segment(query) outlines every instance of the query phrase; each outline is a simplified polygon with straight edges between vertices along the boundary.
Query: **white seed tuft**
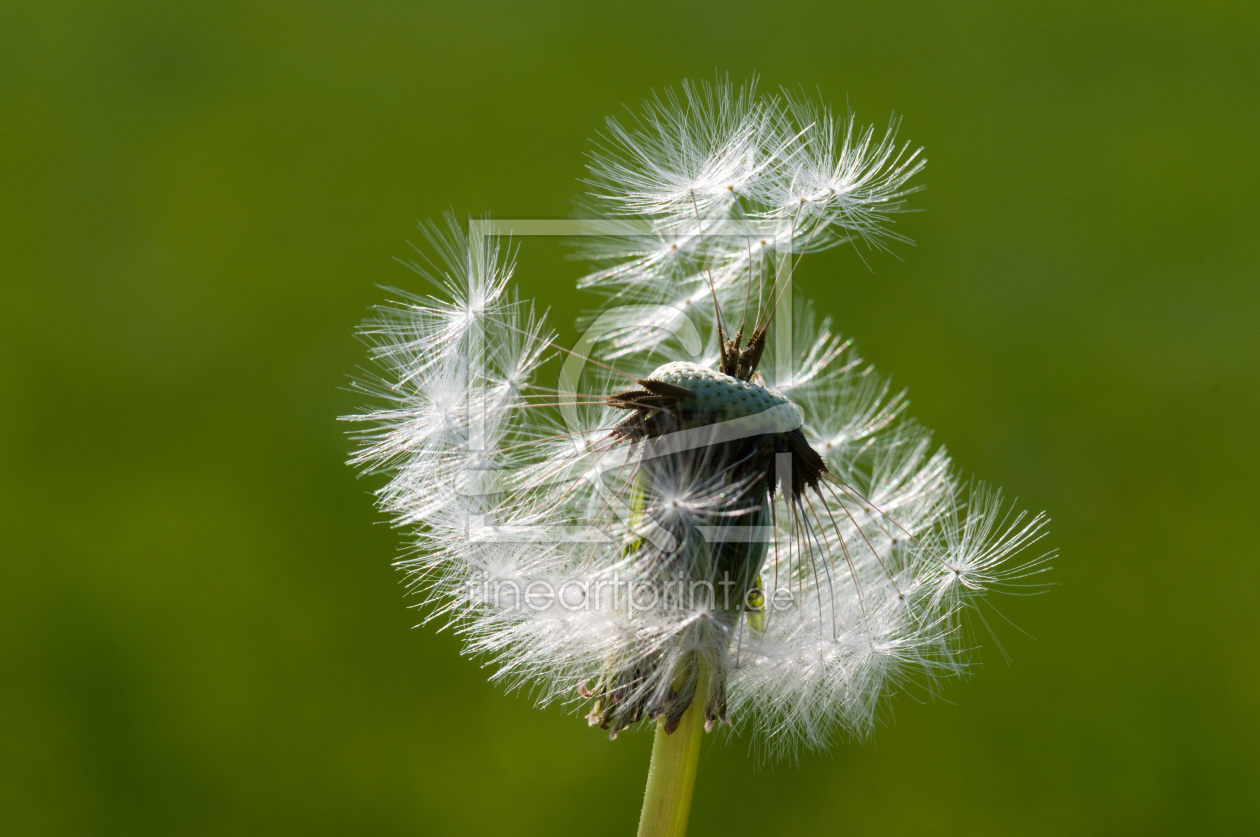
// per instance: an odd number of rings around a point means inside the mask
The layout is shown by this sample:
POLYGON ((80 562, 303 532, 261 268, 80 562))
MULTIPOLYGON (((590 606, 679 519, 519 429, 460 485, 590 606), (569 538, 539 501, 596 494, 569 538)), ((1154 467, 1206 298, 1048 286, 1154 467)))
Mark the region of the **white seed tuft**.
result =
POLYGON ((703 666, 720 685, 706 706, 707 728, 726 718, 761 737, 769 754, 826 747, 838 732, 867 736, 891 692, 914 685, 933 693, 942 678, 968 672, 967 620, 993 591, 1033 587, 1051 553, 1014 565, 1010 558, 1044 535, 1045 517, 1012 512, 999 492, 965 481, 928 431, 906 416, 906 401, 804 302, 782 293, 781 278, 808 252, 853 240, 877 249, 902 238, 887 227, 924 163, 919 153, 896 141, 896 122, 881 137, 812 103, 718 83, 655 96, 628 128, 613 119, 590 164, 596 204, 647 219, 650 234, 589 242, 585 253, 597 266, 578 286, 605 294, 608 303, 592 318, 608 326, 592 349, 601 362, 556 379, 542 373, 556 353, 580 368, 583 358, 559 347, 544 319, 508 291, 514 261, 493 236, 467 241, 456 224, 424 226, 430 255, 413 267, 437 289, 382 308, 361 330, 383 377, 358 384, 376 403, 353 421, 366 422, 353 464, 390 477, 376 493, 380 506, 414 534, 411 551, 400 563, 435 618, 455 625, 470 651, 495 663, 494 680, 535 691, 540 703, 594 700, 588 719, 612 733, 658 712, 668 717, 686 704, 689 678, 703 666), (767 340, 760 373, 745 380, 718 372, 719 338, 773 324, 776 303, 792 313, 792 340, 767 340), (691 447, 663 444, 687 418, 715 431, 691 447), (721 597, 732 569, 740 573, 735 599, 721 597), (649 389, 628 393, 626 375, 649 389))

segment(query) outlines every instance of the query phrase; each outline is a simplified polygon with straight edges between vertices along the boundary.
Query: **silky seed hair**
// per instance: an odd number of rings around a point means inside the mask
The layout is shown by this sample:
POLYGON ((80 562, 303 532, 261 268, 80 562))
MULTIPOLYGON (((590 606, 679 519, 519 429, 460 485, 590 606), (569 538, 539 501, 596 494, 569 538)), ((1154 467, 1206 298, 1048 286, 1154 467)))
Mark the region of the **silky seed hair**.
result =
POLYGON ((356 383, 378 406, 347 419, 360 423, 353 465, 388 477, 376 500, 412 537, 400 565, 431 619, 452 626, 506 687, 530 689, 540 703, 573 705, 610 736, 652 718, 672 729, 694 701, 702 669, 714 684, 703 708, 707 729, 722 724, 749 731, 768 757, 826 748, 841 734, 860 739, 872 731, 890 694, 905 687, 933 695, 943 679, 969 672, 977 641, 971 623, 991 624, 990 592, 1037 592, 1051 553, 1022 553, 1044 535, 1046 518, 1016 510, 994 488, 963 478, 929 432, 907 415, 907 403, 810 304, 790 291, 803 255, 844 244, 868 254, 907 240, 892 227, 926 160, 898 138, 895 119, 881 132, 800 94, 767 95, 722 81, 688 84, 655 96, 627 118, 610 117, 590 156, 587 208, 647 223, 636 235, 579 240, 578 253, 593 265, 577 286, 601 295, 604 303, 584 319, 588 340, 577 348, 560 346, 545 317, 512 293, 513 253, 494 236, 467 237, 454 217, 422 227, 426 241, 412 267, 430 286, 426 294, 399 293, 360 329, 381 372, 356 383), (785 315, 792 323, 791 344, 774 338, 785 315))

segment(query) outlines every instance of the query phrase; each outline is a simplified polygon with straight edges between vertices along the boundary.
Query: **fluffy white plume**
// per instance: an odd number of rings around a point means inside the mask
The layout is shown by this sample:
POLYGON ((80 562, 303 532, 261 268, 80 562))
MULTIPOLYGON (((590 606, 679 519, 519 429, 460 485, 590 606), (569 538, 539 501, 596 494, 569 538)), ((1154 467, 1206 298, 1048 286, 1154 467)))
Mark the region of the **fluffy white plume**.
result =
POLYGON ((878 247, 897 236, 886 228, 924 160, 895 141, 895 122, 882 137, 803 99, 756 96, 753 87, 700 84, 652 98, 628 128, 614 119, 590 165, 597 204, 651 221, 651 235, 585 241, 584 252, 598 267, 578 284, 607 297, 578 348, 560 349, 540 316, 508 292, 513 258, 492 239, 467 241, 456 223, 425 227, 429 261, 413 266, 436 287, 434 296, 410 296, 380 310, 361 330, 384 376, 361 385, 385 406, 351 419, 367 423, 354 464, 390 475, 377 497, 384 510, 415 532, 414 549, 401 564, 427 594, 431 614, 454 623, 472 653, 489 656, 504 684, 534 688, 542 702, 589 699, 590 720, 613 733, 649 716, 675 723, 693 701, 703 700, 706 718, 751 727, 777 753, 826 746, 840 730, 859 737, 869 732, 889 691, 911 682, 932 690, 940 678, 966 671, 969 647, 964 620, 987 592, 1021 585, 1045 568, 1046 555, 1012 566, 1007 559, 1042 536, 1044 518, 1008 511, 998 492, 963 481, 928 432, 905 416, 907 402, 805 303, 786 290, 802 253, 856 238, 878 247))

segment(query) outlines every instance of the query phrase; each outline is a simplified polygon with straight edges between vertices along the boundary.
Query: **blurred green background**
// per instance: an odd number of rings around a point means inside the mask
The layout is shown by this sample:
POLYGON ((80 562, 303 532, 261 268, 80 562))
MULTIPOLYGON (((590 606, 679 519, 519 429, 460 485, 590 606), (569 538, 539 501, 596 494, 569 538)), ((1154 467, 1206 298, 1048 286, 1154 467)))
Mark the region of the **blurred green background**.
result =
MULTIPOLYGON (((632 834, 651 741, 640 732, 611 743, 576 717, 501 693, 449 635, 421 628, 391 564, 401 543, 344 461, 350 447, 336 418, 363 405, 342 387, 366 354, 352 332, 387 284, 421 288, 393 258, 408 255, 415 221, 446 209, 505 217, 567 217, 590 138, 605 116, 683 78, 762 75, 764 88, 802 85, 880 125, 894 108, 931 161, 903 228, 919 245, 861 262, 850 249, 806 260, 799 281, 877 366, 911 391, 912 408, 965 467, 1052 514, 1056 588, 1046 597, 1004 600, 1003 611, 1036 641, 1002 624, 1009 665, 989 642, 978 675, 926 703, 899 697, 875 740, 759 770, 746 741, 705 745, 691 834, 1235 834, 1260 828, 1260 680, 1256 508, 1260 461, 1259 13, 1254 3, 567 3, 520 8, 399 3, 5 3, 0 18, 0 830, 5 834, 632 834)), ((569 334, 583 301, 570 288, 581 269, 552 244, 526 241, 517 275, 569 334)))

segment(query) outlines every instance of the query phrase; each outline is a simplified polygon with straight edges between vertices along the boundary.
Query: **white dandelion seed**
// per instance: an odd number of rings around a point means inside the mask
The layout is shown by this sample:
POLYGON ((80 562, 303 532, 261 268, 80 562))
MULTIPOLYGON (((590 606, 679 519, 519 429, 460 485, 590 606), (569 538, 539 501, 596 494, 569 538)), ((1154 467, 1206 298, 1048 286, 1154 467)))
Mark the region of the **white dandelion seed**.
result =
POLYGON ((881 136, 802 98, 756 97, 753 86, 692 84, 649 100, 629 128, 614 119, 590 164, 596 203, 649 220, 651 235, 585 242, 583 253, 597 268, 578 283, 607 298, 578 349, 559 348, 543 318, 508 292, 513 258, 491 238, 468 242, 455 224, 425 227, 432 260, 417 268, 441 293, 386 306, 361 330, 384 374, 363 387, 387 405, 352 419, 368 423, 353 464, 390 475, 377 497, 384 510, 416 532, 413 552, 400 563, 440 616, 456 625, 470 652, 491 658, 498 682, 533 689, 542 703, 584 701, 590 723, 615 734, 645 719, 658 719, 668 735, 691 715, 751 730, 774 753, 825 748, 839 735, 866 736, 891 692, 911 684, 934 691, 942 678, 966 672, 972 647, 965 624, 989 592, 1033 590, 1050 554, 1013 564, 1011 558, 1044 535, 1045 517, 1010 511, 999 492, 964 480, 927 431, 906 416, 907 402, 805 303, 791 297, 790 279, 804 253, 854 238, 879 247, 901 238, 886 228, 925 161, 895 138, 896 122, 881 136), (790 307, 791 341, 776 340, 773 333, 790 307), (558 379, 540 373, 550 357, 565 366, 558 379))
POLYGON ((908 242, 906 238, 888 228, 892 215, 905 209, 904 197, 923 188, 906 184, 927 165, 920 149, 911 150, 909 142, 898 144, 896 136, 901 120, 892 118, 882 137, 877 139, 874 126, 859 128, 852 113, 840 120, 827 106, 796 96, 788 96, 786 108, 778 114, 785 122, 782 133, 800 132, 800 140, 783 152, 786 158, 779 177, 759 180, 756 196, 769 216, 795 220, 797 226, 815 236, 812 246, 820 248, 855 237, 881 249, 888 240, 908 242))
POLYGON ((607 118, 607 133, 599 143, 600 151, 591 156, 590 172, 596 196, 616 212, 636 215, 688 217, 692 209, 706 215, 729 204, 754 186, 767 169, 775 164, 776 142, 783 142, 773 124, 775 111, 756 96, 755 82, 736 88, 729 84, 683 83, 681 98, 673 89, 647 100, 628 128, 612 116, 607 118))

